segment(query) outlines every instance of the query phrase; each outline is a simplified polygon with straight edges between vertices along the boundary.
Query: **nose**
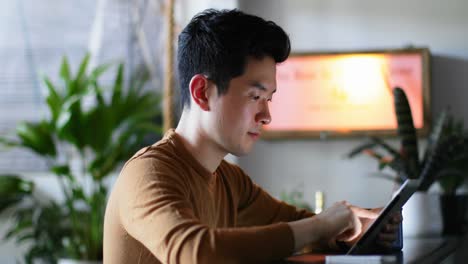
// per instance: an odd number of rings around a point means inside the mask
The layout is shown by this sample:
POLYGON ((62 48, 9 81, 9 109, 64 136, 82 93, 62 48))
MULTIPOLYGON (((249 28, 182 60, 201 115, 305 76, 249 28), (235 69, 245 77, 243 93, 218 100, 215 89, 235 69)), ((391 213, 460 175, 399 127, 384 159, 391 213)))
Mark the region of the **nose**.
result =
POLYGON ((261 123, 264 125, 266 125, 270 123, 271 121, 271 116, 269 110, 269 106, 267 101, 264 101, 262 104, 260 111, 257 113, 255 122, 256 121, 257 123, 261 123))

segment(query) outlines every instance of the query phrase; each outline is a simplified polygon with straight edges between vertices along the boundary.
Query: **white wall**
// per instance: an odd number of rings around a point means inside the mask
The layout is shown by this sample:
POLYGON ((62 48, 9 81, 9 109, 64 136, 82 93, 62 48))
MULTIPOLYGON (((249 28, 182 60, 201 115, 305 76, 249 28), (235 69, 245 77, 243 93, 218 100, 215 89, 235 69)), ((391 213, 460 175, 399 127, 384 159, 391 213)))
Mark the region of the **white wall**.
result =
MULTIPOLYGON (((369 49, 401 48, 407 45, 428 46, 432 53, 432 109, 434 113, 451 104, 453 112, 468 122, 468 114, 464 105, 468 94, 468 35, 466 31, 468 24, 466 13, 468 9, 468 1, 462 0, 404 0, 386 1, 364 0, 310 0, 258 0, 254 1, 239 0, 240 9, 274 21, 285 29, 290 35, 293 52, 302 51, 335 51, 369 49)), ((365 157, 348 160, 343 158, 344 154, 359 143, 361 139, 345 139, 321 141, 312 140, 265 141, 259 142, 251 155, 239 159, 239 163, 255 181, 277 196, 284 190, 289 191, 294 187, 305 190, 305 199, 313 205, 314 199, 313 193, 317 190, 324 190, 326 206, 336 201, 345 199, 362 206, 368 207, 379 206, 385 203, 391 194, 393 183, 382 179, 367 176, 378 169, 376 163, 365 157)), ((397 141, 392 141, 398 146, 397 141)))

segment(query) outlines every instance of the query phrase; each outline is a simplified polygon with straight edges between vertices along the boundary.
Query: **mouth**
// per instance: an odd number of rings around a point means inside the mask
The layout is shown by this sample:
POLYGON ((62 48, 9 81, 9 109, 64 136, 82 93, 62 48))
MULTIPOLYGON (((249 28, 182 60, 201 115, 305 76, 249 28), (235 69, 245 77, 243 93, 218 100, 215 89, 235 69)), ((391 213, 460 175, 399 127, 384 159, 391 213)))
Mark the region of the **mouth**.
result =
POLYGON ((252 137, 254 140, 255 138, 255 140, 259 138, 260 134, 261 133, 252 132, 248 132, 248 135, 252 137))

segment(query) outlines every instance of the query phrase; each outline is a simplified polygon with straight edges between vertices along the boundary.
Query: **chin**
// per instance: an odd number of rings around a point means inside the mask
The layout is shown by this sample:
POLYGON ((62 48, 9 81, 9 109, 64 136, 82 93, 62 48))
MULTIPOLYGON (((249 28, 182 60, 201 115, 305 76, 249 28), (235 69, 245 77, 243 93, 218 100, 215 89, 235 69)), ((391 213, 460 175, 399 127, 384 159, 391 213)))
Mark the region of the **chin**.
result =
POLYGON ((252 146, 249 147, 241 149, 238 149, 230 152, 231 154, 239 157, 248 155, 251 151, 252 150, 252 146))

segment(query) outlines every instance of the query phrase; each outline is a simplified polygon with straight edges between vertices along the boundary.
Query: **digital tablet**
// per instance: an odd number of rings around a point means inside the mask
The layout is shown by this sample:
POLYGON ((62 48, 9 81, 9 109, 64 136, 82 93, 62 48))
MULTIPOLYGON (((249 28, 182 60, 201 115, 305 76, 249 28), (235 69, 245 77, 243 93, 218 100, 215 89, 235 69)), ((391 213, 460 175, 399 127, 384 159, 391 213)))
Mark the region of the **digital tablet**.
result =
POLYGON ((388 222, 390 218, 393 213, 401 211, 402 207, 409 199, 418 189, 420 184, 420 179, 407 179, 395 194, 391 200, 384 208, 379 215, 375 220, 368 228, 359 240, 348 250, 347 255, 364 254, 376 254, 378 250, 376 246, 376 239, 381 230, 388 222))

